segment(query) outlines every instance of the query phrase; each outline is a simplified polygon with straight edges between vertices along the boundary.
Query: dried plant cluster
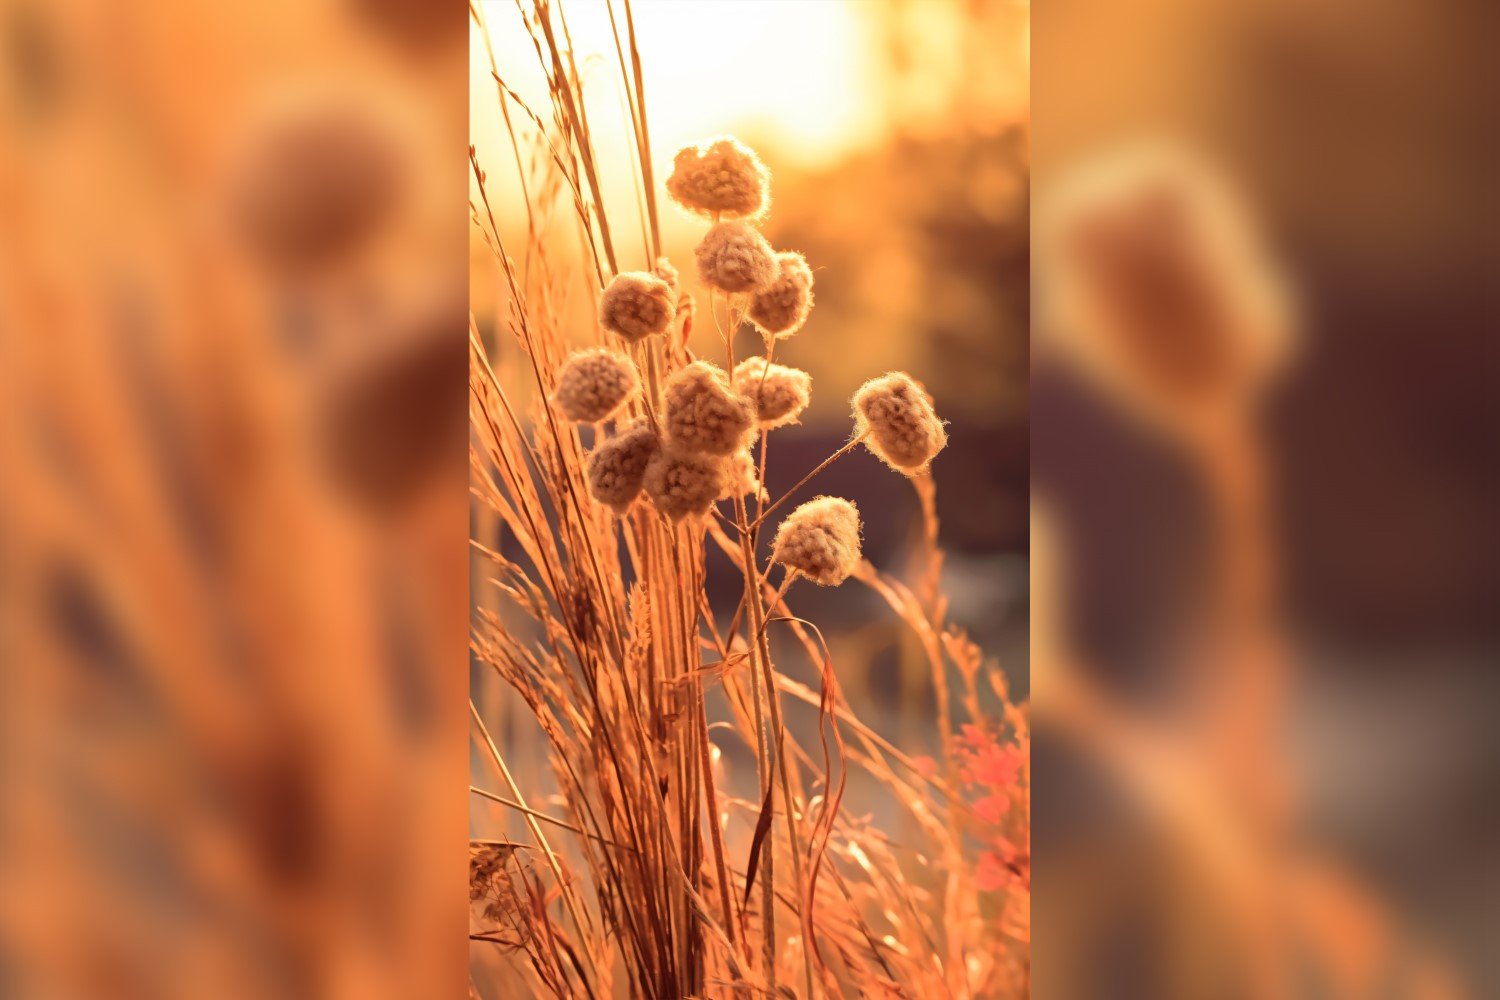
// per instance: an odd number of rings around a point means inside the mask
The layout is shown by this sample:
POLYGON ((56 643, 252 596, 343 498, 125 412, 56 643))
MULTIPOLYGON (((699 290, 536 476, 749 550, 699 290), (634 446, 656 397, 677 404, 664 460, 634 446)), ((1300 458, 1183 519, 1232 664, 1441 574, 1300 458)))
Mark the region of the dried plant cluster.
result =
MULTIPOLYGON (((582 115, 579 82, 547 4, 526 22, 550 60, 553 112, 540 159, 517 137, 517 163, 540 162, 529 191, 568 191, 585 259, 569 266, 543 250, 532 228, 525 248, 508 248, 489 208, 484 171, 470 152, 479 193, 473 216, 508 294, 493 347, 471 326, 471 419, 474 496, 497 531, 474 541, 486 585, 473 619, 473 657, 547 748, 548 781, 523 782, 504 749, 528 735, 507 731, 475 702, 475 795, 492 804, 512 836, 476 846, 471 874, 476 966, 543 996, 1022 996, 1029 981, 1029 733, 1025 712, 1007 700, 999 671, 945 617, 929 467, 947 438, 929 395, 905 373, 876 377, 854 396, 850 440, 777 499, 763 489, 773 429, 795 422, 810 401, 812 378, 773 360, 777 342, 803 328, 812 308, 812 270, 799 254, 775 251, 755 226, 770 206, 770 173, 752 150, 727 137, 681 151, 663 188, 672 202, 710 223, 695 253, 704 302, 697 302, 658 247, 657 195, 630 19, 621 49, 646 215, 634 272, 599 205, 599 175, 633 166, 599 162, 582 115), (823 586, 864 585, 910 627, 928 665, 938 706, 936 759, 892 742, 859 720, 818 627, 798 615, 791 597, 802 578, 823 586), (912 585, 862 559, 860 513, 849 499, 817 496, 783 513, 817 474, 862 443, 913 481, 926 516, 926 576, 912 585), (599 322, 581 355, 557 321, 553 298, 567 285, 597 297, 599 322), (847 778, 855 771, 881 791, 904 834, 840 808, 847 778), (715 607, 704 587, 709 560, 726 560, 744 583, 733 607, 715 607), (763 356, 735 357, 736 334, 749 325, 762 333, 763 356), (719 336, 699 336, 720 359, 697 356, 691 335, 701 307, 719 336), (789 727, 786 707, 800 702, 807 726, 789 727), (729 767, 731 741, 756 763, 729 767), (506 391, 525 380, 529 409, 506 391)), ((500 81, 507 120, 546 121, 500 81)))

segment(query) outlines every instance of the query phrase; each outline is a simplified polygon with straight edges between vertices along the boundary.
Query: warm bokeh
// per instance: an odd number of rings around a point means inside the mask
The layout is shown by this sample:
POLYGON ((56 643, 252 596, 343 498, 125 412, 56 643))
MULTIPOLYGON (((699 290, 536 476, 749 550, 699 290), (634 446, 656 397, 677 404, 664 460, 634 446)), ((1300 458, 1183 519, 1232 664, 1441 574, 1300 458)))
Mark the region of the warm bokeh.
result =
POLYGON ((1492 12, 1461 4, 1401 5, 1067 1, 1040 11, 1033 36, 1038 282, 1060 299, 1038 303, 1032 402, 1033 501, 1037 502, 1034 684, 1037 727, 1036 991, 1040 997, 1437 997, 1496 993, 1495 740, 1497 417, 1490 124, 1492 12), (1279 309, 1268 309, 1267 287, 1281 284, 1279 309))
POLYGON ((465 561, 463 199, 466 73, 463 6, 400 2, 100 3, 15 0, 0 15, 0 500, 0 994, 9 997, 403 997, 463 994, 463 914, 465 561))

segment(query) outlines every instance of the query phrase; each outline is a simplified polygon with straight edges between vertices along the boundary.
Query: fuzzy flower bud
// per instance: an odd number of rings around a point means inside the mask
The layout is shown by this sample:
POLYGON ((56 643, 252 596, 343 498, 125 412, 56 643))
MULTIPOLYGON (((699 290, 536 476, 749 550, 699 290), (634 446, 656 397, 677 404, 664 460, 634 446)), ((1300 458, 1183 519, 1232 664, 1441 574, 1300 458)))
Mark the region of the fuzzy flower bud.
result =
POLYGON ((645 418, 638 418, 621 428, 618 433, 601 443, 589 456, 587 468, 587 483, 590 494, 598 501, 607 505, 619 516, 625 513, 641 490, 647 466, 660 450, 660 440, 645 418))
POLYGON ((769 171, 753 151, 732 137, 722 137, 680 150, 674 157, 674 168, 666 183, 668 194, 681 206, 691 212, 709 217, 740 218, 757 218, 764 214, 769 204, 769 171))
POLYGON ((922 386, 905 373, 895 372, 870 380, 857 391, 852 400, 856 424, 856 433, 863 435, 868 448, 891 467, 909 476, 924 472, 932 459, 947 444, 947 434, 933 407, 932 401, 922 386))
POLYGON ((605 289, 601 298, 599 316, 604 327, 631 342, 637 342, 650 335, 663 333, 667 330, 676 311, 677 297, 670 284, 659 275, 647 272, 623 272, 616 275, 605 289))
POLYGON ((754 291, 767 287, 776 279, 778 263, 770 245, 758 231, 740 222, 724 222, 712 227, 694 251, 701 276, 705 283, 728 293, 754 291))
POLYGON ((645 470, 644 488, 659 511, 674 523, 688 517, 706 514, 724 490, 726 472, 724 462, 715 457, 666 449, 652 457, 645 470))
POLYGON ((704 361, 697 361, 675 372, 665 386, 665 421, 668 438, 676 450, 725 457, 745 447, 753 433, 756 412, 750 401, 735 394, 731 389, 728 378, 722 370, 704 361))
POLYGON ((763 495, 754 457, 748 449, 736 453, 724 460, 724 482, 718 500, 731 500, 738 496, 763 495))
POLYGON ((607 419, 619 410, 638 389, 638 380, 633 363, 621 354, 600 347, 576 353, 567 359, 559 370, 554 399, 569 419, 577 422, 594 423, 607 419))
POLYGON ((739 394, 751 400, 756 408, 758 420, 763 428, 770 429, 795 422, 810 402, 811 377, 802 370, 767 362, 764 358, 757 356, 748 359, 734 368, 734 387, 739 394))
POLYGON ((861 555, 860 546, 861 524, 856 506, 848 500, 836 497, 820 496, 799 506, 779 526, 774 542, 773 559, 792 570, 798 571, 821 586, 838 586, 857 569, 861 555))
POLYGON ((768 338, 781 339, 796 333, 805 322, 813 305, 813 274, 803 255, 793 252, 782 252, 775 255, 780 269, 775 280, 754 294, 747 315, 768 338))

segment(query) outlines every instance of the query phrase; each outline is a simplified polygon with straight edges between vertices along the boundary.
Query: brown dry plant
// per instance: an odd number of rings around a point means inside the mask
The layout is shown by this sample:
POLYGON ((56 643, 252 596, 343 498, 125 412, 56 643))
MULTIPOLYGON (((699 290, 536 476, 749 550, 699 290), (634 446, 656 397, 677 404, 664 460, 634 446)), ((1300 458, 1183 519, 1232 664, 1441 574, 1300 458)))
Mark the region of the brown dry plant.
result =
MULTIPOLYGON (((865 429, 774 500, 762 494, 771 428, 804 403, 811 384, 792 378, 793 410, 761 417, 736 372, 732 333, 748 320, 749 291, 774 277, 775 260, 759 233, 737 223, 737 247, 752 243, 756 262, 710 292, 698 340, 726 351, 718 368, 693 352, 695 305, 662 255, 646 100, 630 3, 612 6, 635 162, 603 162, 594 142, 561 10, 544 0, 522 10, 549 81, 551 107, 529 108, 494 65, 497 101, 528 201, 521 243, 497 225, 480 157, 471 150, 474 225, 503 293, 493 315, 471 317, 471 465, 475 503, 472 715, 476 836, 505 836, 505 861, 483 852, 476 886, 502 928, 471 929, 474 977, 499 977, 501 995, 680 997, 1026 996, 1029 986, 1029 725, 1026 711, 1006 697, 1003 676, 946 617, 946 602, 861 558, 853 504, 825 497, 788 516, 778 551, 792 570, 776 570, 761 530, 768 517, 870 432, 865 429), (937 758, 891 739, 863 720, 819 627, 796 610, 798 576, 866 586, 919 645, 939 704, 937 758), (615 435, 569 421, 556 402, 558 366, 580 338, 606 345, 617 330, 575 330, 560 320, 562 296, 591 301, 624 266, 652 268, 679 298, 666 332, 629 345, 643 385, 621 408, 615 435), (605 173, 639 177, 640 244, 611 226, 601 200, 605 173), (888 823, 846 811, 841 803, 850 776, 877 790, 888 823), (737 602, 711 597, 706 581, 713 561, 729 566, 742 582, 737 602), (580 253, 566 260, 540 236, 544 219, 572 228, 580 253), (1008 766, 971 767, 985 739, 986 757, 1008 766)), ((747 171, 717 203, 688 183, 666 182, 667 193, 712 217, 761 213, 770 174, 743 145, 717 143, 677 164, 681 174, 727 148, 747 171)), ((941 569, 930 475, 911 479, 922 500, 931 577, 941 569)), ((472 8, 478 32, 488 33, 482 8, 472 8)))

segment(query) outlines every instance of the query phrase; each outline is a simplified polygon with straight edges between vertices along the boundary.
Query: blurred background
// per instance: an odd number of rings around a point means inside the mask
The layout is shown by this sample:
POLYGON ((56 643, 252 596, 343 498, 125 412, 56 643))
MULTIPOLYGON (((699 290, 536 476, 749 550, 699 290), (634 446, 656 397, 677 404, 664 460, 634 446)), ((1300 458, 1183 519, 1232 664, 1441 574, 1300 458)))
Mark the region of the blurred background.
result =
POLYGON ((248 5, 6 0, 0 13, 0 779, 0 996, 22 998, 390 997, 463 994, 465 541, 466 537, 463 154, 466 134, 465 6, 380 0, 276 0, 248 5))
POLYGON ((1034 659, 1038 840, 1036 988, 1039 996, 1493 996, 1500 988, 1500 855, 1495 834, 1500 745, 1493 719, 1500 649, 1500 528, 1493 514, 1500 502, 1500 341, 1496 341, 1493 69, 1494 5, 1064 0, 1040 10, 1033 34, 1033 145, 1038 213, 1083 170, 1108 166, 1124 146, 1162 141, 1203 164, 1239 201, 1289 285, 1292 351, 1235 419, 1240 479, 1219 466, 1223 452, 1160 420, 1165 393, 1126 394, 1090 375, 1090 345, 1066 344, 1045 316, 1037 322, 1032 391, 1032 487, 1039 514, 1037 600, 1052 633, 1034 659), (1272 581, 1252 627, 1212 618, 1232 567, 1258 561, 1272 581), (1242 738, 1235 761, 1222 734, 1242 726, 1259 734, 1242 738), (1261 687, 1235 688, 1234 674, 1250 662, 1261 687), (1235 704, 1210 711, 1201 702, 1234 691, 1235 704))

